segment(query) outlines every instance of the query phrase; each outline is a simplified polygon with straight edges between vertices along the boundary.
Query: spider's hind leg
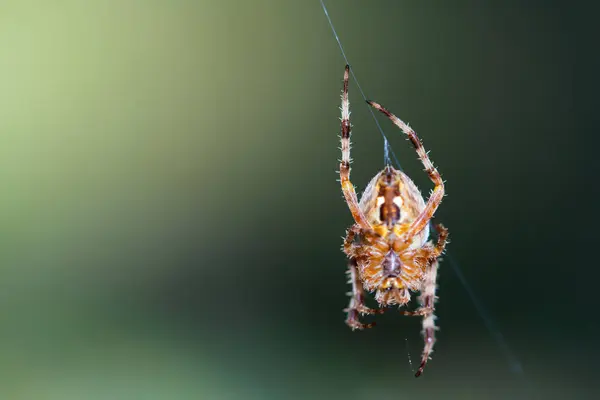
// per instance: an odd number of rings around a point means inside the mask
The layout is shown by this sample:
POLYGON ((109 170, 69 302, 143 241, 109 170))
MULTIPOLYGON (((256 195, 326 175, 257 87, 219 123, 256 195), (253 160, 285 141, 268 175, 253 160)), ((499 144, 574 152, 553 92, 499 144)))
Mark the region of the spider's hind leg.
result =
POLYGON ((438 329, 435 325, 434 305, 436 298, 435 294, 437 286, 436 280, 437 278, 437 272, 440 262, 436 259, 431 262, 426 271, 425 278, 422 285, 421 294, 418 298, 420 304, 420 308, 413 312, 407 311, 403 312, 404 315, 415 316, 420 316, 423 318, 422 323, 422 333, 425 343, 420 366, 415 376, 417 377, 421 375, 433 351, 433 347, 435 343, 435 331, 438 329))
POLYGON ((439 267, 439 257, 443 252, 447 243, 448 231, 442 224, 435 224, 434 227, 438 233, 438 239, 433 250, 433 257, 435 257, 426 270, 425 277, 421 289, 421 294, 419 297, 420 308, 415 311, 404 311, 403 314, 410 316, 419 316, 423 317, 423 328, 422 333, 425 340, 425 346, 423 351, 421 364, 419 369, 416 374, 417 377, 421 375, 425 366, 431 355, 435 341, 435 332, 438 328, 435 325, 435 314, 434 316, 437 284, 437 271, 439 267))
POLYGON ((343 311, 347 313, 346 323, 352 330, 359 329, 360 330, 373 327, 375 322, 366 324, 361 323, 359 318, 361 314, 379 314, 384 312, 384 309, 372 309, 365 306, 364 301, 364 294, 362 284, 358 275, 357 264, 356 260, 353 256, 350 260, 348 268, 349 281, 352 285, 352 290, 349 294, 351 297, 348 307, 343 311))

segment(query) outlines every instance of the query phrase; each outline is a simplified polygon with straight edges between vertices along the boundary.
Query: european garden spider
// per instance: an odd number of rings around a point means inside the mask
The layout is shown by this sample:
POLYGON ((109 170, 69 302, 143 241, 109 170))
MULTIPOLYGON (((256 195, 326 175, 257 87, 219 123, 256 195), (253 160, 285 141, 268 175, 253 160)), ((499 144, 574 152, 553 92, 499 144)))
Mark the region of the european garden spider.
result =
POLYGON ((352 286, 351 299, 348 307, 346 323, 353 329, 371 328, 375 324, 362 324, 359 320, 359 314, 382 314, 387 306, 397 305, 401 307, 410 302, 412 292, 419 291, 419 308, 415 311, 402 311, 404 315, 421 316, 425 343, 420 366, 415 376, 420 376, 433 350, 436 328, 434 310, 437 271, 440 257, 445 248, 448 232, 441 224, 435 225, 438 235, 436 244, 429 240, 430 222, 444 195, 444 185, 440 175, 429 159, 416 133, 405 123, 377 103, 368 101, 370 105, 384 114, 408 136, 435 187, 426 204, 417 187, 407 175, 389 165, 371 179, 359 202, 354 187, 350 181, 350 116, 348 96, 349 68, 347 64, 344 75, 341 111, 341 143, 342 159, 340 165, 340 174, 342 190, 355 222, 348 232, 342 249, 349 259, 348 273, 352 286), (374 293, 380 309, 365 307, 363 290, 374 293))

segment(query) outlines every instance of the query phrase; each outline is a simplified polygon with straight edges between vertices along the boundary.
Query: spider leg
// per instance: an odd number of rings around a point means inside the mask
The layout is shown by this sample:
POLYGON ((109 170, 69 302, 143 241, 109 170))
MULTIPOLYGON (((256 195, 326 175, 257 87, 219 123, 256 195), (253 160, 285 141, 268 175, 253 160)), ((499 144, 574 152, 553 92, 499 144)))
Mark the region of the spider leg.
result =
POLYGON ((435 258, 439 257, 444 251, 445 247, 447 243, 448 234, 448 230, 445 226, 440 223, 438 224, 434 224, 434 227, 438 233, 438 239, 434 249, 435 253, 435 258))
POLYGON ((351 228, 347 230, 347 235, 344 242, 342 249, 345 254, 349 257, 356 257, 356 249, 360 246, 357 246, 354 242, 357 235, 360 234, 360 227, 358 224, 354 224, 351 228))
POLYGON ((424 280, 421 289, 421 294, 418 298, 420 304, 420 308, 414 312, 406 311, 402 314, 412 316, 419 316, 423 317, 422 324, 422 333, 424 337, 425 345, 422 353, 421 364, 415 376, 418 377, 422 374, 425 366, 430 358, 435 342, 435 331, 438 329, 435 325, 434 304, 437 297, 435 295, 437 285, 436 281, 437 277, 437 272, 440 262, 436 259, 431 262, 426 271, 424 280))
POLYGON ((407 231, 404 236, 405 243, 411 241, 414 236, 423 230, 433 216, 444 196, 444 183, 439 173, 430 160, 420 140, 413 129, 389 111, 377 103, 371 101, 367 101, 370 105, 384 114, 397 126, 406 134, 413 145, 430 178, 433 182, 435 186, 431 194, 426 206, 407 231))
POLYGON ((373 327, 376 323, 362 324, 359 319, 360 314, 379 314, 385 311, 382 309, 373 309, 369 308, 364 305, 364 296, 362 284, 358 274, 356 258, 352 257, 349 262, 348 269, 349 281, 352 285, 352 290, 349 294, 351 297, 348 308, 343 311, 347 313, 346 324, 353 330, 358 329, 360 330, 373 327))
POLYGON ((359 226, 364 229, 370 229, 371 226, 362 210, 360 209, 358 199, 353 185, 350 180, 350 136, 351 132, 350 117, 348 94, 349 72, 349 65, 346 65, 344 75, 343 91, 341 97, 341 143, 342 159, 340 163, 340 180, 343 193, 346 201, 354 219, 359 226))
POLYGON ((424 282, 422 286, 425 290, 428 288, 433 291, 428 297, 425 292, 419 297, 420 301, 421 307, 415 311, 403 311, 402 314, 409 316, 424 316, 434 311, 435 291, 436 287, 437 271, 439 267, 439 262, 438 258, 443 252, 447 243, 448 229, 441 224, 435 224, 434 227, 438 233, 438 240, 434 247, 431 264, 438 264, 433 271, 431 266, 426 270, 424 282))
POLYGON ((438 258, 443 252, 447 243, 448 229, 441 224, 435 224, 434 227, 438 232, 438 240, 434 247, 431 264, 437 263, 435 270, 430 272, 430 266, 427 270, 425 274, 424 284, 422 286, 425 290, 433 284, 433 294, 425 297, 426 293, 418 298, 423 300, 420 301, 421 307, 415 311, 402 311, 402 314, 408 316, 424 316, 434 311, 435 292, 437 275, 437 268, 439 268, 439 262, 438 258), (429 280, 433 282, 428 282, 429 280))
POLYGON ((439 267, 439 260, 437 259, 443 252, 447 242, 448 230, 441 224, 435 224, 434 226, 438 233, 438 239, 433 251, 435 259, 431 263, 426 272, 424 281, 422 287, 422 295, 418 297, 421 307, 414 312, 404 311, 403 314, 410 316, 419 316, 423 317, 423 333, 425 340, 425 347, 423 351, 421 364, 416 376, 420 376, 433 350, 433 346, 435 342, 435 325, 434 304, 437 297, 435 296, 437 275, 437 270, 439 267))

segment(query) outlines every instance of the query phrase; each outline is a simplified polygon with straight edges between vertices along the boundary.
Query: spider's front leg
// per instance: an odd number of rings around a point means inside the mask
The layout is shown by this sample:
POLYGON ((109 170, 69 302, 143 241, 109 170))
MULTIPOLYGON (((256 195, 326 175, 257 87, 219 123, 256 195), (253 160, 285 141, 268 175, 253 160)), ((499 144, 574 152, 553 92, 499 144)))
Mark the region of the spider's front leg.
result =
POLYGON ((419 234, 423 230, 433 217, 445 194, 444 183, 438 171, 434 166, 425 150, 421 141, 414 130, 396 116, 383 107, 379 104, 372 101, 367 101, 368 104, 380 111, 385 115, 408 136, 408 138, 413 145, 427 173, 435 186, 425 207, 413 222, 408 230, 404 235, 404 241, 409 244, 415 235, 419 234))
POLYGON ((344 75, 343 88, 341 98, 341 133, 340 133, 342 157, 339 168, 341 186, 344 197, 355 221, 363 230, 371 229, 371 226, 359 204, 355 189, 350 180, 350 137, 351 133, 350 114, 348 95, 349 71, 349 65, 346 65, 344 75))
POLYGON ((384 309, 373 309, 369 308, 364 305, 364 295, 362 283, 358 274, 356 258, 351 257, 349 261, 348 272, 349 278, 349 282, 352 286, 352 292, 348 292, 351 297, 348 308, 344 309, 347 314, 346 323, 352 330, 370 328, 376 325, 374 323, 364 324, 360 322, 359 318, 361 314, 376 314, 383 313, 384 309))

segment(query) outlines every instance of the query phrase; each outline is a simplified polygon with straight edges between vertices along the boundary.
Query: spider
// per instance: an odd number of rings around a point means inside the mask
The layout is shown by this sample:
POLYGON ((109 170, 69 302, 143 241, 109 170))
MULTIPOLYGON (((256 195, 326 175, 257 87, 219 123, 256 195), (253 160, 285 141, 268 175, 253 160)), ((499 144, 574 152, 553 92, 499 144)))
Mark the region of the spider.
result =
POLYGON ((420 376, 433 350, 436 331, 434 309, 437 271, 440 257, 447 243, 448 231, 442 224, 433 225, 438 234, 436 243, 429 241, 430 222, 444 195, 444 184, 440 175, 430 160, 419 138, 409 126, 379 104, 372 101, 366 102, 384 114, 408 136, 435 187, 426 203, 415 184, 407 175, 388 164, 368 184, 359 202, 353 185, 350 180, 350 116, 348 96, 349 66, 346 64, 341 99, 341 143, 342 159, 340 165, 340 181, 344 196, 355 222, 348 230, 342 249, 349 259, 348 268, 349 282, 352 286, 348 308, 344 310, 347 314, 346 323, 352 330, 370 328, 374 323, 364 324, 359 321, 359 315, 384 313, 386 307, 396 305, 400 308, 408 304, 411 299, 411 292, 420 292, 418 299, 420 306, 416 311, 402 311, 402 315, 422 317, 422 333, 425 342, 420 365, 415 377, 420 376), (365 307, 364 290, 375 293, 375 298, 379 305, 378 310, 365 307))

